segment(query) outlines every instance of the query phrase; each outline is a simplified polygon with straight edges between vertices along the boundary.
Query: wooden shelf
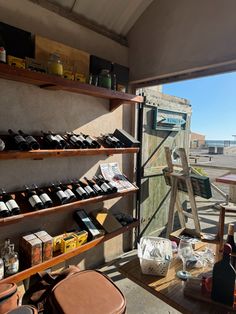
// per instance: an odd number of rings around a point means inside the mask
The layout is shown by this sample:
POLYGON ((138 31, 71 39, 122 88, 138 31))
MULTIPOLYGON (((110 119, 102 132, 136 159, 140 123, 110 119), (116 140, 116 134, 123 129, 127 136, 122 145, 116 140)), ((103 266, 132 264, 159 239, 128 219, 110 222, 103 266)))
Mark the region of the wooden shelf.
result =
POLYGON ((23 151, 6 151, 0 152, 0 160, 21 159, 29 159, 42 160, 40 159, 55 157, 53 158, 64 157, 87 156, 92 155, 102 155, 125 154, 129 154, 127 153, 133 154, 138 152, 139 148, 135 147, 127 148, 110 148, 100 147, 102 148, 94 149, 76 149, 46 150, 42 149, 42 150, 23 151))
POLYGON ((119 197, 122 197, 126 195, 132 194, 137 192, 138 188, 134 186, 134 188, 130 190, 126 190, 116 193, 109 194, 107 195, 103 195, 87 199, 76 201, 66 204, 40 210, 34 211, 26 211, 21 213, 21 214, 8 217, 0 219, 0 226, 3 225, 14 223, 18 222, 23 219, 28 218, 45 215, 52 214, 56 212, 59 212, 67 210, 76 209, 80 207, 88 204, 100 202, 111 199, 119 197))
POLYGON ((134 222, 115 231, 111 233, 104 235, 81 246, 73 250, 66 253, 61 254, 52 258, 52 259, 22 271, 16 274, 1 280, 0 283, 9 283, 14 282, 16 283, 21 281, 37 273, 67 260, 89 250, 94 247, 119 235, 132 229, 133 228, 137 227, 139 223, 138 221, 134 221, 134 222))
POLYGON ((143 102, 143 97, 112 90, 74 81, 68 80, 61 77, 35 72, 25 69, 21 69, 10 66, 6 64, 0 64, 0 78, 21 82, 37 86, 47 89, 52 90, 62 90, 82 94, 88 95, 101 98, 110 99, 110 110, 113 111, 119 106, 125 103, 132 104, 139 103, 143 102))

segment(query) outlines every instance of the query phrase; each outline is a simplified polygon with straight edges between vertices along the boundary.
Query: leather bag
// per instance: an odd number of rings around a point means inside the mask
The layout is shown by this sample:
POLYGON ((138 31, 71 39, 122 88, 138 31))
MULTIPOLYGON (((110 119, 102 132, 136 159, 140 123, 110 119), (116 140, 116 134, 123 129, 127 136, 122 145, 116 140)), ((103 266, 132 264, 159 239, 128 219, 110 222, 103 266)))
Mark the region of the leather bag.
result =
POLYGON ((123 314, 126 310, 126 301, 124 296, 118 288, 110 279, 110 278, 98 271, 92 270, 85 270, 74 274, 57 283, 53 288, 47 302, 47 306, 49 313, 56 314, 86 314, 90 313, 97 314, 123 314))
POLYGON ((17 291, 17 285, 14 283, 0 283, 0 314, 4 314, 17 307, 19 298, 17 291))
POLYGON ((22 305, 24 306, 20 306, 9 312, 6 314, 38 314, 38 312, 36 308, 32 306, 28 305, 22 305))
POLYGON ((110 279, 110 278, 98 271, 92 270, 88 270, 80 271, 78 267, 72 266, 58 274, 57 275, 45 274, 41 277, 41 280, 28 290, 23 298, 23 302, 36 305, 39 312, 43 311, 44 314, 86 314, 90 313, 97 314, 123 314, 126 310, 126 301, 124 295, 110 279))

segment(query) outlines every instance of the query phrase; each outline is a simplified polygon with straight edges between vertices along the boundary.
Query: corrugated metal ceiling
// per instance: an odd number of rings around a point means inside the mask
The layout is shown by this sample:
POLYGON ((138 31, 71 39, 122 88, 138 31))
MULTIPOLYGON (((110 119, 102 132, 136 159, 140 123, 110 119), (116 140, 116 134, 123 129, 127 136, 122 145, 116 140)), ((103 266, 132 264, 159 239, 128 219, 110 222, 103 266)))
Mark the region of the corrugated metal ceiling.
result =
POLYGON ((137 20, 151 3, 154 0, 50 0, 50 2, 64 8, 69 12, 77 14, 98 25, 105 28, 114 33, 125 37, 137 20))

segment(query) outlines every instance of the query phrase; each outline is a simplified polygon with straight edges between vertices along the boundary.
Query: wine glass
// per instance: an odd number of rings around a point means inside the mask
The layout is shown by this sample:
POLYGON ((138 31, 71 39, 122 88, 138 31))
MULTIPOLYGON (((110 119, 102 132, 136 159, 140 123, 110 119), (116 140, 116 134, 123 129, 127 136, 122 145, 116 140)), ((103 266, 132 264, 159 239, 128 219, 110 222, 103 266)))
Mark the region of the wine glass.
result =
POLYGON ((177 274, 177 275, 180 279, 187 280, 191 275, 190 273, 186 271, 186 264, 187 260, 191 258, 193 255, 193 248, 191 243, 190 242, 183 239, 181 239, 179 243, 178 250, 178 255, 181 259, 183 263, 183 270, 178 271, 177 274))

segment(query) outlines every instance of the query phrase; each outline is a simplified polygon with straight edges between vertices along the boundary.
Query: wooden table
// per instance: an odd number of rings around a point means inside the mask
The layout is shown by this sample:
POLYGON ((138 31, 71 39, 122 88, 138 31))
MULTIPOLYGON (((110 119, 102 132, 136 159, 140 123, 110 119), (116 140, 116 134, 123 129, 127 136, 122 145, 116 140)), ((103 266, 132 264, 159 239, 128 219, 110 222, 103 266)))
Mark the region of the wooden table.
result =
MULTIPOLYGON (((227 310, 219 305, 209 303, 185 296, 184 296, 183 292, 185 283, 178 278, 177 279, 176 272, 182 269, 182 262, 178 259, 174 259, 166 277, 162 277, 146 275, 142 274, 138 258, 137 257, 129 262, 119 267, 120 272, 128 278, 132 280, 162 300, 169 305, 176 309, 182 313, 187 314, 222 314, 231 313, 231 311, 227 310)), ((197 276, 204 270, 201 269, 195 269, 191 271, 192 275, 197 276)), ((157 313, 161 313, 161 309, 157 309, 157 313)))
POLYGON ((229 173, 220 177, 216 178, 216 182, 222 183, 224 184, 228 184, 229 186, 229 196, 232 202, 235 203, 236 203, 236 174, 229 173))

